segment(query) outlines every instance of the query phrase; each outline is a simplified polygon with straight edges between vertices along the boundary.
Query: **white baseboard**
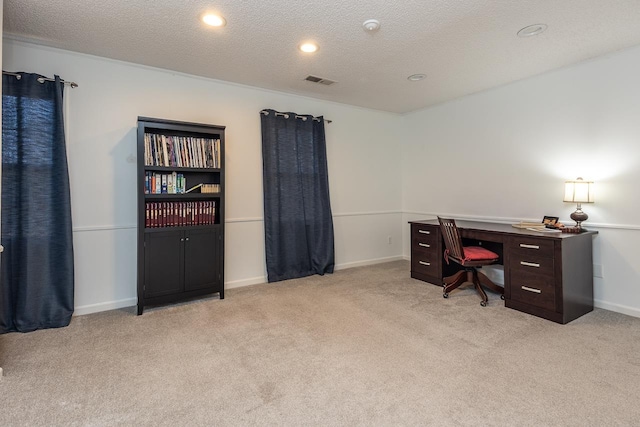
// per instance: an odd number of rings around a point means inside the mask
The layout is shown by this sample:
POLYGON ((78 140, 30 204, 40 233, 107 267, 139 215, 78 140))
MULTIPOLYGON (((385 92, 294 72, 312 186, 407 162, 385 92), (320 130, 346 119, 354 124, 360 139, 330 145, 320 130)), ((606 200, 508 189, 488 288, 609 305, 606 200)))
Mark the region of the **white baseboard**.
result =
MULTIPOLYGON (((79 306, 75 307, 74 316, 84 315, 94 313, 111 310, 134 306, 137 304, 137 298, 127 298, 122 300, 79 306)), ((335 266, 335 270, 341 270, 351 268, 378 264, 405 259, 402 255, 376 259, 339 264, 335 266)), ((267 280, 266 276, 257 276, 257 277, 227 282, 225 284, 225 289, 230 289, 259 284, 265 284, 267 280)))
MULTIPOLYGON (((394 261, 405 259, 403 256, 396 256, 392 257, 388 257, 354 262, 340 264, 336 264, 334 270, 336 271, 356 267, 372 265, 394 261)), ((267 284, 267 276, 259 276, 257 277, 227 282, 225 284, 225 289, 230 289, 259 284, 267 284)))
MULTIPOLYGON (((75 307, 74 316, 84 315, 94 313, 134 306, 137 304, 137 298, 129 298, 121 300, 75 307)), ((340 264, 335 266, 335 271, 401 260, 410 260, 409 256, 395 256, 340 264)), ((640 318, 640 309, 619 304, 615 304, 596 299, 593 306, 631 316, 640 318)), ((232 289, 247 286, 267 283, 267 279, 264 275, 251 278, 233 281, 225 283, 225 289, 232 289)), ((0 366, 0 379, 2 375, 2 369, 0 366)))
POLYGON ((604 309, 635 317, 640 317, 640 309, 619 304, 615 304, 607 302, 600 300, 595 300, 594 305, 595 307, 604 309))
POLYGON ((128 298, 123 300, 111 301, 102 303, 92 304, 80 306, 75 307, 74 312, 74 316, 83 315, 105 311, 123 308, 137 305, 137 298, 128 298))
POLYGON ((227 282, 225 284, 225 289, 230 289, 259 284, 263 284, 267 282, 266 276, 259 276, 251 278, 227 282))
POLYGON ((401 260, 404 259, 402 255, 397 255, 399 256, 395 256, 375 259, 366 260, 340 264, 335 264, 335 271, 340 270, 357 267, 373 265, 383 263, 401 260))

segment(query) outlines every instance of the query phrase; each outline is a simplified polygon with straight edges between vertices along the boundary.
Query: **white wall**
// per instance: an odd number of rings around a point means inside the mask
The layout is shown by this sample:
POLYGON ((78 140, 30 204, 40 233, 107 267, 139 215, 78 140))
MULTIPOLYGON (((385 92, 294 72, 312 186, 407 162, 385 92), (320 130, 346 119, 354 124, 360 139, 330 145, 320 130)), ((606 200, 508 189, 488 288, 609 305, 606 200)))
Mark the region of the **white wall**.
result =
POLYGON ((138 115, 227 125, 227 184, 226 276, 227 288, 265 281, 262 212, 262 190, 259 110, 265 108, 318 115, 334 120, 327 128, 331 195, 336 237, 336 261, 340 268, 399 258, 402 253, 409 258, 408 221, 440 214, 497 221, 538 220, 544 215, 559 215, 565 222, 575 206, 562 203, 563 181, 578 176, 597 181, 596 204, 583 206, 590 217, 587 226, 600 232, 594 240, 594 263, 602 267, 604 278, 595 278, 596 305, 640 317, 640 267, 634 246, 640 234, 639 204, 634 182, 640 179, 640 84, 640 48, 631 49, 404 116, 400 116, 215 81, 4 39, 4 70, 27 71, 59 76, 80 83, 79 89, 67 90, 69 127, 68 138, 76 262, 76 314, 135 304, 135 128, 138 115))
POLYGON ((73 215, 76 276, 76 315, 135 304, 136 288, 136 159, 136 121, 138 116, 144 116, 223 125, 227 126, 226 141, 227 181, 225 282, 228 287, 265 282, 261 142, 259 110, 265 108, 324 116, 334 121, 326 129, 331 200, 334 217, 337 268, 402 258, 402 243, 400 150, 390 148, 398 141, 396 133, 399 116, 302 97, 236 85, 49 48, 4 37, 4 69, 12 71, 29 71, 51 76, 55 74, 79 84, 79 89, 66 89, 68 131, 67 135, 73 215))
MULTIPOLYGON (((562 203, 564 181, 580 176, 596 182, 595 204, 582 206, 589 218, 584 227, 600 231, 594 239, 594 264, 603 267, 603 278, 595 278, 596 305, 640 317, 640 263, 637 246, 640 235, 640 199, 637 188, 640 175, 640 46, 577 65, 470 96, 403 117, 405 134, 402 157, 404 221, 428 217, 438 214, 508 222, 524 219, 540 221, 543 215, 555 215, 567 222, 576 205, 562 203)), ((409 256, 408 226, 404 226, 404 255, 409 256)))

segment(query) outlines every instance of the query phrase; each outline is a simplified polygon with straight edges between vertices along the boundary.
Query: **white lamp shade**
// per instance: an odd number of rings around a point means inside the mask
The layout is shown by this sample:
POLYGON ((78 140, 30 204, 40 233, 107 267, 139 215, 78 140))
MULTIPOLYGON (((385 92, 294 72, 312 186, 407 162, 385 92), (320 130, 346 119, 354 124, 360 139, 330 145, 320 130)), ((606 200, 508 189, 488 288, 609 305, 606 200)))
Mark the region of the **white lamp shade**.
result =
POLYGON ((583 181, 581 177, 574 181, 565 181, 565 189, 564 202, 581 203, 594 203, 594 182, 587 181, 583 181))

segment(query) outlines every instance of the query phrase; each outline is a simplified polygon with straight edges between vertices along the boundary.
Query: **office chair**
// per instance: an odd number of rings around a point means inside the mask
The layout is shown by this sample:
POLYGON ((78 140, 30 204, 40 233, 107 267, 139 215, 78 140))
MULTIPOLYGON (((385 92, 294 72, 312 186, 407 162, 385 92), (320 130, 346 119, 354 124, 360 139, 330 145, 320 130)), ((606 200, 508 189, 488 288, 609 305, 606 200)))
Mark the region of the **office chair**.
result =
POLYGON ((448 298, 450 292, 465 283, 472 283, 482 299, 480 303, 483 307, 487 305, 488 298, 483 288, 483 286, 500 294, 502 299, 504 299, 504 289, 494 283, 485 275, 478 271, 476 267, 493 264, 499 259, 499 255, 485 248, 478 246, 471 246, 463 247, 462 240, 454 219, 446 219, 438 217, 441 231, 446 249, 444 253, 444 258, 447 263, 451 260, 461 265, 464 269, 451 276, 443 278, 444 285, 443 292, 443 297, 448 298))

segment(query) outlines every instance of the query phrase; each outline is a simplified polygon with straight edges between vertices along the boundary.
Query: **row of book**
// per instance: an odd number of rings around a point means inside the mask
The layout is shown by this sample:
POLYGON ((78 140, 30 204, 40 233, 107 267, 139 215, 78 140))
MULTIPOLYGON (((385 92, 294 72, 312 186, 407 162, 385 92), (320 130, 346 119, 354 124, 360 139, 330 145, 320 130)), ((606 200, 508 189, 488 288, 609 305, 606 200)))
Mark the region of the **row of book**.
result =
POLYGON ((201 225, 208 225, 215 224, 215 201, 192 201, 188 202, 147 202, 145 205, 145 228, 171 227, 201 225))
POLYGON ((220 140, 186 136, 173 136, 145 133, 144 137, 145 153, 145 165, 150 166, 182 167, 199 168, 221 168, 220 140))
POLYGON ((207 194, 216 193, 220 193, 221 191, 221 185, 219 184, 213 184, 209 183, 209 184, 202 183, 196 185, 192 187, 186 191, 187 193, 192 192, 209 193, 207 194))
POLYGON ((144 190, 145 194, 182 194, 187 192, 186 187, 186 180, 183 174, 174 172, 170 174, 164 174, 147 171, 145 174, 144 190))

